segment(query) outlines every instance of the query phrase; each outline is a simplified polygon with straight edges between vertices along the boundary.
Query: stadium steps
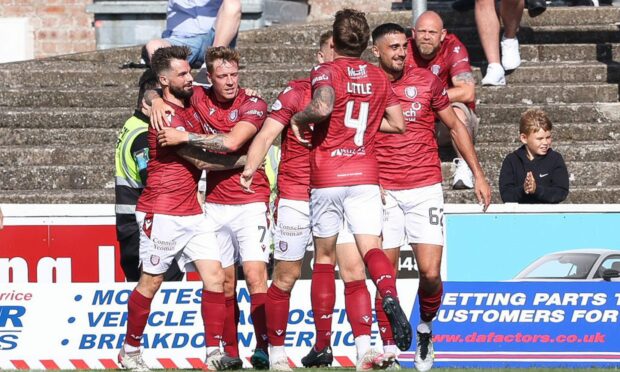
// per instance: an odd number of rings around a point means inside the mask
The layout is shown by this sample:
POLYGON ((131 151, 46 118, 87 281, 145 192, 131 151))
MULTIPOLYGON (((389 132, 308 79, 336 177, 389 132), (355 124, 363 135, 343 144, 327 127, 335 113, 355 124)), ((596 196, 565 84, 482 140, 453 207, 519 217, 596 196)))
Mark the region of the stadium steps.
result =
MULTIPOLYGON (((571 178, 570 203, 616 203, 620 201, 620 143, 620 105, 618 101, 618 83, 620 79, 620 32, 616 25, 620 18, 620 7, 552 8, 533 20, 525 14, 519 36, 523 65, 507 77, 508 87, 477 87, 477 108, 481 121, 476 145, 483 167, 494 189, 493 202, 500 202, 497 186, 497 178, 503 157, 518 146, 518 121, 521 113, 531 107, 545 108, 554 123, 554 147, 565 156, 571 178)), ((0 65, 0 109, 4 113, 0 128, 0 203, 112 203, 114 199, 113 186, 113 154, 117 131, 133 111, 137 94, 137 81, 142 69, 119 69, 122 64, 139 59, 139 47, 129 47, 0 65)), ((299 25, 276 26, 272 28, 242 32, 237 45, 242 55, 242 85, 260 90, 270 104, 289 79, 304 77, 313 64, 319 35, 329 28, 329 20, 299 25)), ((454 13, 445 6, 429 3, 443 15, 447 27, 467 42, 476 77, 480 79, 486 63, 478 40, 472 13, 454 13)), ((472 190, 458 191, 449 189, 454 166, 449 160, 442 163, 447 203, 477 203, 472 190)), ((369 13, 371 27, 387 21, 409 25, 411 12, 369 13)), ((375 63, 368 49, 363 56, 375 63)))

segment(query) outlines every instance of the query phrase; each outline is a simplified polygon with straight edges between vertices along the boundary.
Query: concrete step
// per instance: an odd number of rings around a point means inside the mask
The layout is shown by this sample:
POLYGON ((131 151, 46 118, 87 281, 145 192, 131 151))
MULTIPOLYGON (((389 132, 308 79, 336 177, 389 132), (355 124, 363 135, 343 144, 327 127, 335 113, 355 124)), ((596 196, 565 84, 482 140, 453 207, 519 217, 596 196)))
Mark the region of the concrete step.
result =
MULTIPOLYGON (((600 142, 563 142, 553 145, 554 149, 561 153, 566 162, 575 161, 583 161, 587 162, 594 161, 610 161, 617 160, 620 152, 620 141, 602 141, 600 142)), ((503 143, 487 143, 477 145, 476 148, 480 161, 485 162, 500 163, 507 154, 515 150, 517 146, 513 144, 507 145, 503 143)))
POLYGON ((27 189, 23 190, 0 190, 0 203, 47 204, 113 204, 115 201, 114 188, 108 188, 106 189, 76 189, 54 190, 27 189))
MULTIPOLYGON (((620 200, 620 186, 593 187, 589 186, 577 187, 571 187, 567 199, 562 204, 617 204, 620 200)), ((452 190, 444 186, 444 195, 446 203, 466 204, 478 204, 475 194, 472 190, 452 190)), ((498 189, 494 187, 492 195, 492 203, 502 203, 498 189)))
POLYGON ((40 128, 57 129, 70 128, 99 128, 120 129, 124 123, 133 113, 133 109, 128 107, 118 108, 101 108, 83 107, 69 108, 47 107, 2 107, 3 117, 0 121, 0 128, 34 128, 38 130, 40 128))
POLYGON ((620 121, 620 103, 552 103, 543 105, 539 104, 512 103, 499 105, 489 104, 481 104, 477 105, 476 110, 482 121, 483 125, 501 123, 513 123, 517 124, 522 113, 531 108, 541 108, 545 110, 552 122, 557 123, 607 123, 620 121))
MULTIPOLYGON (((554 144, 564 141, 620 141, 620 122, 615 123, 587 123, 553 124, 553 138, 554 144)), ((519 136, 518 123, 485 124, 483 120, 479 127, 475 142, 480 146, 484 146, 489 143, 509 143, 520 144, 519 136)))
POLYGON ((47 88, 28 90, 17 88, 4 89, 0 91, 0 106, 21 107, 39 107, 43 106, 52 107, 87 107, 110 108, 119 108, 123 107, 128 109, 136 106, 137 100, 138 90, 113 87, 100 87, 96 88, 78 89, 80 88, 69 88, 55 89, 47 88))
POLYGON ((106 167, 99 165, 58 165, 30 166, 26 167, 18 166, 0 167, 0 190, 20 190, 29 189, 52 190, 81 189, 98 189, 114 187, 114 167, 112 162, 106 167))
POLYGON ((113 145, 116 141, 118 135, 119 129, 113 128, 64 128, 58 129, 38 128, 35 130, 21 127, 19 128, 0 128, 0 146, 47 145, 65 146, 69 145, 73 146, 84 145, 88 147, 101 144, 108 145, 113 145))
MULTIPOLYGON (((589 186, 596 187, 620 185, 620 164, 615 162, 603 161, 568 161, 567 166, 569 174, 570 186, 589 186)), ((501 164, 503 159, 500 159, 496 162, 483 162, 482 165, 486 177, 493 189, 498 187, 501 164)), ((456 166, 451 162, 442 162, 443 186, 451 186, 456 166)))
POLYGON ((114 66, 107 67, 103 66, 89 70, 86 65, 81 69, 65 69, 61 64, 53 66, 53 69, 37 65, 31 68, 15 70, 11 69, 0 69, 0 86, 7 87, 27 87, 31 86, 40 87, 53 87, 57 88, 76 87, 89 87, 106 86, 124 88, 131 88, 138 89, 138 82, 140 77, 144 70, 140 69, 130 69, 120 70, 114 66))
POLYGON ((52 166, 56 165, 63 166, 98 166, 101 168, 107 168, 114 169, 114 161, 115 141, 111 141, 107 144, 101 144, 93 145, 68 142, 64 145, 60 144, 36 146, 0 146, 0 167, 31 166, 52 166))
MULTIPOLYGON (((545 12, 538 16, 533 18, 529 17, 527 10, 525 10, 521 22, 521 26, 549 26, 554 25, 558 26, 583 25, 615 24, 620 18, 620 12, 618 8, 614 7, 562 7, 550 6, 545 12)), ((448 2, 428 2, 428 8, 437 12, 441 15, 444 22, 444 27, 448 29, 460 26, 475 26, 474 11, 462 12, 458 12, 451 9, 448 2)), ((404 25, 411 25, 411 11, 399 11, 388 13, 369 13, 367 16, 369 23, 376 25, 387 22, 395 22, 404 25)))
POLYGON ((517 102, 529 104, 536 103, 570 103, 591 102, 594 100, 597 102, 618 102, 618 85, 611 84, 591 83, 572 84, 568 83, 564 84, 556 84, 546 83, 544 84, 512 84, 502 87, 480 87, 477 91, 477 98, 479 103, 496 104, 508 104, 517 102))

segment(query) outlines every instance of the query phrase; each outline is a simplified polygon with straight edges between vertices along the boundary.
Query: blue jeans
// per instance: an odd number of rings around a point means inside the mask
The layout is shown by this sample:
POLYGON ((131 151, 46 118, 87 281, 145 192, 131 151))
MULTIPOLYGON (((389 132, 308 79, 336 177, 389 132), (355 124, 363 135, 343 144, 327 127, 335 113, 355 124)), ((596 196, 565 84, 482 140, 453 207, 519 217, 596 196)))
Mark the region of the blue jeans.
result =
MULTIPOLYGON (((191 54, 188 59, 188 61, 193 68, 200 68, 205 61, 205 54, 208 48, 213 45, 215 35, 215 31, 212 27, 208 33, 189 36, 169 34, 164 33, 161 37, 173 45, 186 46, 191 50, 191 54)), ((236 36, 231 43, 230 47, 234 47, 236 43, 236 36)))

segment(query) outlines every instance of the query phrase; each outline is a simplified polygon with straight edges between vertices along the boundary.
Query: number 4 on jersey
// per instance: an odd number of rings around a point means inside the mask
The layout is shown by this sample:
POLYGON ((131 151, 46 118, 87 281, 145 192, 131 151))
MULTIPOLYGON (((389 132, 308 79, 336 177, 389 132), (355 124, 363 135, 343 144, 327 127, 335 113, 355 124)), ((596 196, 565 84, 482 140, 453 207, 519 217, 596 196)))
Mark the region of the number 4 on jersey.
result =
POLYGON ((358 146, 363 146, 364 136, 367 126, 369 107, 369 102, 361 102, 359 111, 357 119, 352 117, 354 111, 355 101, 348 101, 346 104, 346 111, 344 120, 344 124, 346 127, 356 129, 356 132, 354 138, 354 144, 358 146))

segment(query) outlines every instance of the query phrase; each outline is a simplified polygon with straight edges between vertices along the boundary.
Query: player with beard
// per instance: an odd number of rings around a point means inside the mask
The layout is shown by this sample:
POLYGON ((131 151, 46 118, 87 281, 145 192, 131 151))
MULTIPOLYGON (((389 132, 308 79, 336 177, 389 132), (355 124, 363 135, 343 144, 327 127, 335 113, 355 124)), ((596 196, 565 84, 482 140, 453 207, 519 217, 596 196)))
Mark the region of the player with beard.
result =
MULTIPOLYGON (((396 24, 388 23, 379 26, 373 30, 373 53, 379 60, 379 65, 391 82, 392 88, 399 99, 407 127, 404 135, 381 133, 377 135, 377 157, 379 165, 381 185, 384 191, 385 211, 383 234, 383 248, 397 273, 401 245, 408 244, 412 246, 420 276, 418 294, 420 306, 420 322, 417 328, 416 368, 420 371, 428 371, 433 365, 432 322, 439 308, 443 291, 440 272, 443 244, 443 198, 441 164, 435 139, 435 115, 445 124, 458 149, 472 170, 475 177, 475 193, 485 212, 490 203, 491 190, 480 165, 471 139, 466 128, 452 109, 445 87, 441 80, 427 69, 414 67, 405 67, 407 40, 404 29, 396 24)), ((394 344, 386 316, 380 305, 381 294, 377 293, 376 311, 384 346, 394 344)), ((395 350, 388 346, 387 350, 395 350)))
MULTIPOLYGON (((345 219, 356 240, 358 251, 383 299, 382 305, 388 315, 397 345, 403 350, 407 350, 411 342, 411 326, 398 301, 393 267, 381 249, 382 209, 375 149, 375 137, 379 129, 401 134, 405 128, 401 109, 383 72, 360 58, 368 43, 370 32, 364 13, 349 8, 336 13, 333 27, 334 61, 316 66, 311 73, 312 99, 307 108, 291 117, 291 127, 299 142, 308 143, 307 136, 312 133, 310 188, 310 212, 315 251, 320 255, 335 255, 338 233, 345 219)), ((358 355, 357 370, 365 370, 388 367, 394 356, 380 354, 371 348, 370 339, 371 305, 355 283, 345 294, 345 303, 351 303, 346 310, 352 327, 358 355)), ((321 291, 321 286, 313 283, 312 291, 321 291)))
MULTIPOLYGON (((420 15, 413 30, 413 38, 409 39, 409 45, 406 59, 408 67, 419 67, 427 69, 440 78, 444 85, 448 87, 447 94, 452 107, 460 120, 466 127, 474 143, 479 120, 475 112, 475 80, 469 60, 469 56, 465 45, 453 34, 448 33, 443 27, 443 22, 440 16, 431 10, 420 15)), ((456 168, 452 184, 454 189, 473 189, 473 175, 450 134, 450 130, 442 120, 438 119, 436 123, 436 138, 441 147, 452 145, 458 156, 455 160, 456 168)))
MULTIPOLYGON (((150 159, 148 166, 149 181, 139 199, 136 209, 136 218, 140 228, 140 258, 142 265, 142 273, 136 287, 129 297, 128 306, 127 331, 125 342, 118 355, 119 364, 128 369, 141 372, 150 370, 143 359, 140 344, 149 315, 152 300, 159 289, 165 273, 176 258, 181 268, 191 265, 198 271, 203 283, 201 313, 203 317, 207 348, 217 345, 217 351, 222 336, 225 313, 224 292, 224 273, 219 249, 215 241, 215 231, 207 224, 196 196, 198 180, 202 169, 219 170, 238 167, 244 163, 237 157, 208 154, 196 154, 193 150, 176 146, 163 148, 157 144, 157 132, 151 128, 148 135, 150 159)), ((170 123, 171 131, 196 134, 204 133, 204 123, 188 102, 193 92, 191 70, 187 58, 189 51, 186 47, 173 46, 157 50, 153 57, 152 68, 157 75, 163 92, 163 99, 177 111, 170 123)), ((205 362, 208 370, 227 369, 233 360, 224 353, 210 353, 205 362)))
MULTIPOLYGON (((240 179, 241 186, 246 192, 254 193, 251 187, 254 175, 264 160, 272 143, 281 135, 281 158, 278 168, 277 186, 278 192, 275 216, 276 224, 274 241, 275 247, 274 254, 275 262, 271 284, 267 292, 266 312, 269 343, 270 369, 278 371, 292 371, 284 348, 289 312, 291 291, 301 274, 302 261, 311 238, 308 191, 310 180, 310 150, 304 145, 297 141, 293 133, 289 130, 290 120, 293 115, 303 110, 311 100, 311 87, 309 78, 289 82, 288 86, 281 92, 271 108, 271 112, 264 125, 253 141, 248 151, 248 160, 240 179)), ((317 60, 321 63, 333 60, 332 32, 328 31, 320 36, 320 49, 317 53, 317 60)))
MULTIPOLYGON (((251 360, 255 369, 269 368, 267 331, 265 309, 267 294, 267 263, 269 259, 269 245, 267 213, 270 192, 269 183, 264 170, 259 170, 253 180, 253 188, 257 191, 251 194, 243 192, 238 185, 241 169, 217 172, 208 172, 205 211, 209 224, 216 229, 219 246, 225 257, 240 257, 251 298, 251 313, 256 339, 256 348, 251 360)), ((261 98, 248 96, 238 84, 240 55, 237 51, 224 47, 209 48, 206 57, 208 75, 213 84, 210 88, 195 87, 191 103, 208 126, 208 134, 198 134, 165 129, 159 133, 159 143, 166 146, 184 143, 213 152, 240 155, 246 155, 252 139, 262 126, 267 114, 267 105, 261 98)), ((225 267, 226 274, 225 289, 228 315, 224 335, 225 351, 233 356, 238 356, 237 339, 238 308, 236 302, 235 279, 235 266, 225 267)), ((153 102, 153 110, 160 102, 153 102)))

